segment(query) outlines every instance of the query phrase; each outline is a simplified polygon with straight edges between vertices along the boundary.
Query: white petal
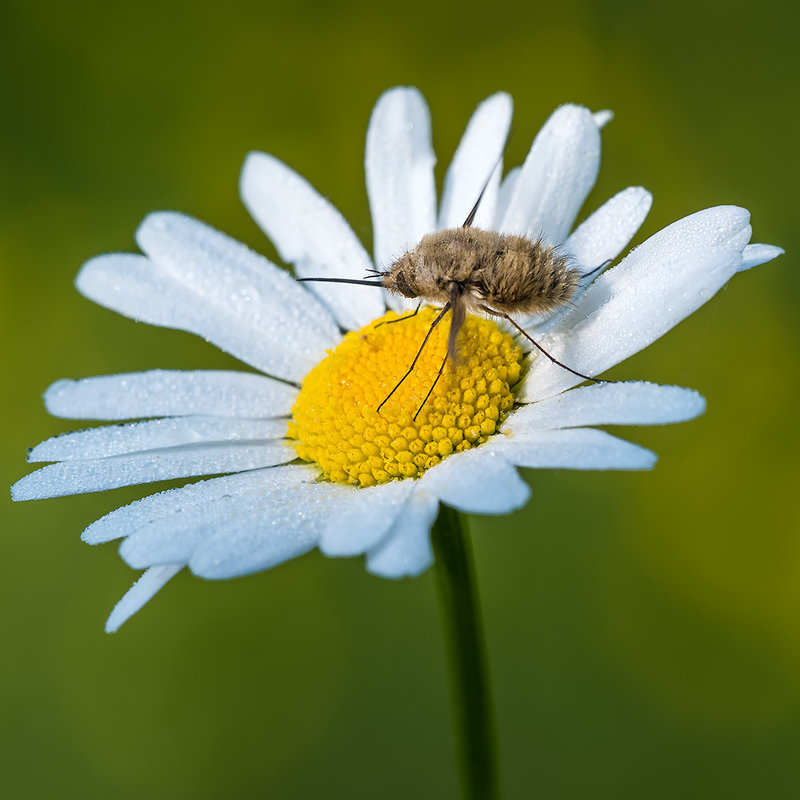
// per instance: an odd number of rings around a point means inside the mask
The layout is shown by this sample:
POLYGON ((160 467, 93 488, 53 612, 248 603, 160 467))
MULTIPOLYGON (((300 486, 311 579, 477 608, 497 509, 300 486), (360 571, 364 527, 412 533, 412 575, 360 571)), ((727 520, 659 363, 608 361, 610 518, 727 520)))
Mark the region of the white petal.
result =
POLYGON ((81 537, 84 542, 94 545, 125 537, 148 526, 163 525, 166 531, 173 525, 181 524, 175 517, 195 519, 204 515, 209 507, 226 498, 236 498, 275 483, 281 482, 287 485, 299 482, 310 482, 316 479, 319 470, 304 466, 281 466, 250 471, 197 482, 148 496, 113 511, 89 525, 84 531, 81 537))
POLYGON ((123 623, 139 610, 182 568, 183 564, 162 566, 147 570, 134 584, 115 606, 106 623, 105 630, 108 634, 116 632, 123 623))
POLYGON ((281 338, 291 336, 297 349, 318 360, 318 352, 338 342, 340 336, 335 322, 316 299, 290 275, 237 241, 186 215, 172 212, 161 212, 148 215, 136 232, 137 243, 154 262, 203 296, 214 298, 229 311, 256 330, 272 334, 279 324, 281 338))
MULTIPOLYGON (((538 341, 553 357, 575 370, 591 376, 597 375, 647 346, 703 304, 731 278, 741 264, 741 252, 750 236, 747 211, 733 207, 717 207, 685 218, 647 240, 615 267, 602 274, 584 293, 553 330, 538 341)), ((549 396, 582 381, 542 356, 534 359, 520 399, 526 402, 549 396)))
POLYGON ((45 392, 44 399, 48 412, 55 416, 76 419, 121 420, 161 416, 206 415, 247 418, 278 417, 289 413, 298 393, 297 388, 264 376, 241 372, 153 370, 142 372, 93 377, 79 380, 63 379, 51 385, 45 392))
POLYGON ((770 261, 784 253, 783 248, 765 244, 750 244, 744 248, 742 262, 739 271, 747 270, 770 261))
POLYGON ((729 205, 713 207, 696 212, 673 223, 652 236, 634 250, 625 260, 635 264, 641 261, 669 258, 692 253, 697 250, 718 247, 735 249, 741 252, 749 241, 751 233, 749 212, 743 208, 729 205))
POLYGON ((427 471, 419 482, 420 488, 437 497, 446 504, 466 513, 491 514, 503 514, 523 506, 530 494, 530 489, 508 462, 486 448, 482 447, 448 457, 442 463, 427 471))
POLYGON ((430 537, 430 529, 438 514, 439 504, 438 498, 418 487, 411 495, 385 538, 367 553, 366 566, 371 573, 387 578, 415 577, 425 571, 433 562, 433 552, 430 537))
POLYGON ((77 288, 86 296, 98 303, 139 321, 195 333, 254 367, 282 378, 299 382, 324 354, 324 347, 308 344, 301 321, 293 327, 284 326, 267 314, 260 318, 259 326, 236 310, 245 299, 204 293, 196 286, 191 284, 192 273, 187 273, 186 279, 177 277, 145 257, 128 254, 101 255, 84 264, 76 280, 77 288))
MULTIPOLYGON (((182 489, 180 495, 170 497, 171 506, 154 515, 152 504, 148 513, 138 509, 127 517, 130 524, 142 523, 120 544, 120 555, 133 568, 143 568, 159 564, 188 563, 197 547, 208 538, 226 531, 269 525, 272 517, 280 513, 275 509, 282 505, 291 488, 303 484, 313 484, 319 471, 303 466, 288 466, 259 470, 248 479, 231 484, 229 492, 221 492, 218 487, 212 486, 190 497, 182 489)), ((289 535, 293 548, 297 542, 289 535)), ((164 509, 165 502, 154 504, 164 509)))
POLYGON ((601 267, 607 266, 607 262, 614 260, 627 245, 644 220, 652 204, 652 195, 640 187, 629 187, 609 200, 582 223, 567 240, 563 249, 572 255, 575 265, 583 275, 577 290, 570 303, 545 318, 534 316, 521 320, 521 324, 530 331, 536 340, 541 336, 559 325, 564 317, 568 315, 589 284, 597 279, 601 267))
POLYGON ((591 114, 599 130, 603 128, 614 118, 614 113, 609 110, 600 110, 591 114))
POLYGON ((251 420, 214 417, 188 416, 176 418, 167 418, 129 424, 108 426, 59 435, 40 443, 29 452, 27 461, 32 462, 78 460, 98 458, 188 444, 233 441, 260 441, 285 437, 287 428, 287 419, 251 420))
MULTIPOLYGON (((246 160, 241 175, 240 188, 243 201, 258 224, 275 245, 282 259, 295 265, 299 277, 333 277, 362 279, 373 265, 366 251, 339 211, 303 178, 271 155, 252 152, 246 160)), ((306 286, 327 304, 343 328, 358 329, 385 311, 382 290, 337 284, 308 282, 306 286)))
POLYGON ((617 382, 597 384, 576 388, 555 396, 524 406, 513 413, 504 424, 503 432, 525 433, 535 430, 542 430, 600 425, 658 425, 685 421, 700 415, 705 410, 705 401, 696 391, 675 386, 666 386, 641 382, 617 382))
POLYGON ((614 260, 625 248, 641 226, 652 205, 652 195, 641 187, 629 187, 613 197, 579 225, 565 243, 565 249, 572 254, 579 269, 584 273, 590 272, 609 260, 614 260))
POLYGON ((328 556, 350 556, 363 553, 380 541, 403 511, 405 501, 416 483, 411 480, 401 480, 361 489, 355 489, 344 495, 338 503, 330 509, 319 545, 321 551, 328 556))
POLYGON ((191 445, 83 461, 62 462, 46 466, 26 476, 12 486, 12 499, 19 501, 101 491, 126 486, 185 477, 236 472, 285 463, 295 458, 294 450, 288 443, 274 440, 263 444, 238 444, 234 443, 191 445))
POLYGON ((495 213, 495 219, 493 223, 490 227, 499 231, 501 222, 505 216, 510 202, 514 194, 516 185, 522 170, 521 166, 511 168, 502 181, 500 186, 495 213))
POLYGON ((639 284, 649 282, 653 276, 665 271, 664 265, 682 257, 718 249, 742 252, 750 238, 749 211, 735 206, 719 206, 697 212, 673 223, 652 236, 632 251, 616 266, 603 273, 583 295, 564 320, 565 325, 583 318, 597 310, 608 300, 610 295, 620 290, 642 290, 639 284))
POLYGON ((312 549, 318 542, 330 512, 347 492, 356 491, 346 485, 320 482, 299 484, 282 491, 275 505, 254 505, 248 517, 236 518, 233 524, 222 527, 200 544, 191 557, 189 567, 196 575, 211 579, 227 579, 263 570, 312 549))
MULTIPOLYGON (((408 249, 414 248, 425 234, 436 228, 436 194, 433 170, 436 159, 432 148, 430 114, 422 94, 414 88, 399 87, 385 92, 379 99, 373 111, 367 133, 365 164, 367 189, 373 224, 374 254, 377 267, 385 269, 408 249)), ((389 295, 387 299, 391 306, 398 309, 408 305, 400 297, 389 295)))
POLYGON ((589 110, 581 106, 563 105, 555 111, 536 137, 517 181, 507 210, 500 224, 500 231, 543 238, 547 243, 559 243, 565 240, 580 209, 597 177, 600 155, 600 137, 598 128, 589 110))
POLYGON ((491 228, 493 223, 502 168, 501 159, 510 126, 513 106, 510 96, 504 93, 497 93, 481 103, 475 111, 459 144, 445 178, 439 216, 439 228, 454 228, 462 225, 476 202, 484 186, 489 182, 476 213, 474 226, 480 228, 491 228))
POLYGON ((652 468, 657 459, 655 454, 641 447, 617 438, 603 431, 589 428, 577 428, 564 430, 527 432, 516 435, 493 437, 485 446, 498 453, 519 467, 554 469, 601 470, 639 470, 652 468))

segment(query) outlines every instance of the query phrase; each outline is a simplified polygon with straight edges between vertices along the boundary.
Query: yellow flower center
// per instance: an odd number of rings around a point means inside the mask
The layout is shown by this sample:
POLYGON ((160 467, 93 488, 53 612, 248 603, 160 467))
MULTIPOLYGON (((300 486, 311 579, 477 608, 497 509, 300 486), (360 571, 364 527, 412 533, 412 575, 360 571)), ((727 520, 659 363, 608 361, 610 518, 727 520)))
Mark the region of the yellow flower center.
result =
POLYGON ((491 320, 468 316, 457 338, 458 363, 448 361, 437 382, 447 348, 449 318, 445 318, 432 332, 411 374, 398 387, 398 382, 408 370, 439 310, 425 307, 412 317, 400 320, 393 311, 355 332, 350 332, 306 377, 293 409, 288 431, 300 459, 318 464, 330 480, 366 486, 406 477, 417 477, 449 455, 478 445, 494 434, 514 404, 513 385, 520 379, 523 350, 491 320), (395 387, 391 397, 377 409, 395 387))

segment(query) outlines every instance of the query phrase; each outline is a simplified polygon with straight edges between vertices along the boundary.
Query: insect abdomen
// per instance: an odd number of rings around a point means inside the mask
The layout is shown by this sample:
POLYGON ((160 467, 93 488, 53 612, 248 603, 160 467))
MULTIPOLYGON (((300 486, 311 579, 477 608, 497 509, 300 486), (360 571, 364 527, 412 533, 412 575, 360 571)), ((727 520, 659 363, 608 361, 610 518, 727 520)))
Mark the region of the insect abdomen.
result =
POLYGON ((499 238, 491 267, 484 272, 481 290, 487 306, 506 313, 544 314, 552 312, 569 301, 577 289, 579 272, 570 266, 568 258, 558 253, 555 248, 524 237, 506 235, 499 238))

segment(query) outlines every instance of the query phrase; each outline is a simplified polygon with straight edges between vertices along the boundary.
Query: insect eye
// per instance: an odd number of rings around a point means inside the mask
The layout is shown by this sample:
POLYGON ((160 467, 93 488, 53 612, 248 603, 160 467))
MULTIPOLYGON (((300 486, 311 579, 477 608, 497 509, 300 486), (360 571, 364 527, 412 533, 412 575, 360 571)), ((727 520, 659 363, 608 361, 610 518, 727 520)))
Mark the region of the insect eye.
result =
POLYGON ((416 293, 410 287, 402 271, 403 270, 398 270, 395 275, 395 283, 398 291, 403 295, 410 298, 417 297, 416 293))

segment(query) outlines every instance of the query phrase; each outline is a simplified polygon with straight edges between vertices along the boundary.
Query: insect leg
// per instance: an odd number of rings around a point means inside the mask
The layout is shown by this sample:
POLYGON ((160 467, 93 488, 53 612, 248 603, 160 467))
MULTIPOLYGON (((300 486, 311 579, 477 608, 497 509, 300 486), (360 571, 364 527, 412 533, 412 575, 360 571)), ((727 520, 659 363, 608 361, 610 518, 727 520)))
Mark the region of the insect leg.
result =
POLYGON ((420 406, 415 414, 413 419, 415 420, 431 395, 441 376, 448 358, 451 356, 456 360, 457 354, 455 346, 457 336, 464 322, 466 315, 466 307, 462 299, 463 290, 461 286, 457 284, 451 287, 449 304, 452 310, 452 315, 448 340, 448 347, 444 358, 434 381, 420 406))
POLYGON ((381 407, 385 404, 412 372, 431 334, 434 329, 450 309, 449 301, 432 323, 421 345, 408 370, 377 408, 377 411, 380 411, 381 407))
POLYGON ((549 353, 540 345, 514 320, 509 315, 505 313, 498 312, 486 306, 481 305, 480 308, 490 315, 505 319, 509 322, 544 355, 553 363, 561 367, 571 373, 586 380, 592 381, 596 383, 603 383, 610 382, 603 379, 598 379, 578 372, 558 360, 549 353))
POLYGON ((417 417, 429 398, 442 374, 449 354, 446 352, 443 360, 436 377, 422 403, 419 407, 413 418, 416 422, 417 417))
POLYGON ((415 309, 412 313, 402 317, 392 320, 385 320, 375 325, 375 328, 379 327, 384 324, 392 324, 397 322, 406 320, 412 318, 416 316, 420 310, 422 304, 422 300, 415 309))
POLYGON ((590 276, 594 275, 596 273, 600 273, 613 263, 613 259, 608 259, 600 264, 600 265, 585 273, 581 276, 581 280, 584 280, 590 276))

